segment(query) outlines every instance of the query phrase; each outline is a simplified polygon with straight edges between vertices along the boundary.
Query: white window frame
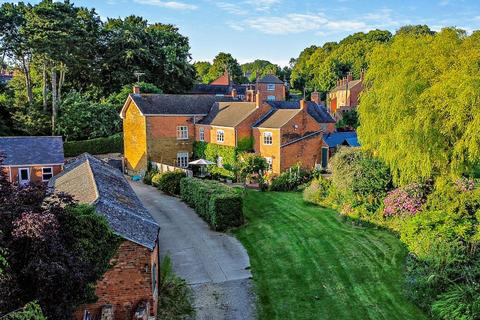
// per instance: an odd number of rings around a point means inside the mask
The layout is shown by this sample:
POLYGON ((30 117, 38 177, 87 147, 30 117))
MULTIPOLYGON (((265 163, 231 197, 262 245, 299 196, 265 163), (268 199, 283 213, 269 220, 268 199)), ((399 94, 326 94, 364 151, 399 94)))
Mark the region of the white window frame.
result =
POLYGON ((275 84, 270 83, 268 84, 267 85, 267 91, 275 91, 275 84))
POLYGON ((24 170, 28 171, 27 172, 28 177, 27 182, 29 183, 31 181, 30 168, 26 167, 21 167, 23 168, 18 168, 18 179, 19 183, 22 183, 21 175, 21 171, 24 170))
POLYGON ((274 95, 271 95, 267 96, 267 101, 276 101, 276 96, 274 95))
POLYGON ((205 128, 201 127, 200 129, 199 127, 199 140, 201 141, 205 141, 205 128))
POLYGON ((188 126, 177 126, 177 140, 188 140, 188 126))
POLYGON ((217 130, 216 133, 216 141, 219 143, 224 143, 225 139, 225 134, 224 130, 217 130), (219 139, 220 138, 222 139, 219 139))
POLYGON ((273 164, 273 158, 271 157, 265 157, 266 163, 267 161, 268 166, 267 170, 270 171, 272 170, 273 164))
POLYGON ((273 136, 272 132, 264 132, 263 135, 263 144, 266 145, 272 145, 273 143, 273 136))
POLYGON ((186 168, 188 167, 189 159, 189 153, 187 152, 178 152, 177 155, 177 166, 181 168, 186 168))
POLYGON ((42 167, 42 182, 48 182, 53 176, 53 167, 42 167), (46 179, 44 177, 45 174, 50 174, 51 176, 50 178, 46 179), (50 169, 50 173, 45 173, 44 170, 46 169, 50 169))

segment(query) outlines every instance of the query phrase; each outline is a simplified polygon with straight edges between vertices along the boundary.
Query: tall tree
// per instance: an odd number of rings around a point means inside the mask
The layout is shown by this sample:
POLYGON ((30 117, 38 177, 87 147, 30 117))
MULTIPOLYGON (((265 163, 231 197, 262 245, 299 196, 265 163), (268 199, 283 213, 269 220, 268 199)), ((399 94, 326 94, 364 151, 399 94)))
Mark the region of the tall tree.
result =
POLYGON ((362 96, 358 111, 360 119, 359 137, 364 147, 371 150, 385 161, 390 167, 397 183, 401 184, 428 179, 440 174, 465 175, 473 174, 478 170, 480 153, 480 110, 478 106, 480 99, 480 70, 477 65, 480 60, 480 31, 467 36, 464 31, 454 29, 445 29, 436 35, 401 34, 396 36, 391 44, 377 47, 368 60, 369 68, 366 77, 366 89, 362 96))
POLYGON ((209 71, 211 67, 211 63, 207 61, 198 61, 193 64, 197 74, 197 76, 196 78, 198 82, 208 84, 209 81, 208 80, 207 76, 209 71))
POLYGON ((232 78, 232 80, 238 83, 242 83, 246 79, 244 79, 242 70, 238 62, 232 55, 228 53, 220 52, 214 59, 211 67, 207 75, 208 83, 216 79, 227 71, 232 78))
POLYGON ((281 71, 282 71, 280 67, 266 60, 255 60, 255 61, 241 65, 242 70, 245 75, 248 75, 248 80, 251 82, 255 82, 256 79, 262 77, 266 75, 271 74, 279 76, 282 76, 281 71))

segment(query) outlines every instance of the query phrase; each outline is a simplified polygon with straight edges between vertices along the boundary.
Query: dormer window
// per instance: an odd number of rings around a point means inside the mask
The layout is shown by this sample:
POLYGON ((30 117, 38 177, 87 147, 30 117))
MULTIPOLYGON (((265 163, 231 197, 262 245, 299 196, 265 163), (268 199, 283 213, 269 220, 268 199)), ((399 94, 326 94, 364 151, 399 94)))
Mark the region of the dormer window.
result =
POLYGON ((267 84, 267 91, 275 91, 275 84, 267 84))
POLYGON ((265 145, 272 145, 273 141, 273 139, 272 132, 264 132, 263 137, 264 146, 265 145))

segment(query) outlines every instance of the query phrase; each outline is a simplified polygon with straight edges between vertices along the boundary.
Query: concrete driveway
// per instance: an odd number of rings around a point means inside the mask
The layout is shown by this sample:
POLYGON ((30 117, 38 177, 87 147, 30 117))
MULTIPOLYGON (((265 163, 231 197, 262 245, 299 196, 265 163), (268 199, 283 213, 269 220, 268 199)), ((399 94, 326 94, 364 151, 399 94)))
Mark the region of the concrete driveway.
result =
POLYGON ((237 239, 227 234, 212 231, 206 223, 190 208, 177 198, 168 196, 155 189, 140 182, 130 182, 133 188, 140 199, 161 227, 159 241, 161 256, 170 255, 173 265, 174 272, 180 277, 186 280, 193 290, 197 312, 197 319, 255 319, 255 298, 252 286, 249 257, 245 249, 237 239))

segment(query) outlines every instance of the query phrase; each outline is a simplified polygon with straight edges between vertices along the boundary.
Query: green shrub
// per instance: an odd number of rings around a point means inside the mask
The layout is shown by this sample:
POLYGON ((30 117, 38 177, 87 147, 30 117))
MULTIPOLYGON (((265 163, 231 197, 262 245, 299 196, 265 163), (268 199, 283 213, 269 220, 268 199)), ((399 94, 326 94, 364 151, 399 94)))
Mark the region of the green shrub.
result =
POLYGON ((159 187, 159 183, 162 176, 162 173, 158 172, 151 175, 151 176, 150 182, 151 180, 151 185, 157 188, 159 187))
POLYGON ((291 191, 296 190, 300 186, 308 182, 311 178, 311 174, 307 171, 303 169, 297 164, 281 174, 277 177, 273 179, 270 188, 271 191, 291 191))
POLYGON ((40 307, 37 302, 31 302, 24 306, 25 307, 20 310, 10 313, 3 317, 0 317, 3 320, 45 320, 47 319, 44 315, 40 307))
POLYGON ((473 320, 480 319, 480 284, 476 283, 477 284, 455 285, 452 288, 439 296, 432 306, 432 312, 438 319, 449 320, 473 320))
POLYGON ((123 136, 121 133, 109 137, 92 139, 91 140, 75 141, 68 141, 64 143, 64 152, 66 157, 74 157, 86 152, 95 155, 99 154, 114 153, 123 153, 123 136))
POLYGON ((143 182, 148 185, 152 185, 152 180, 155 175, 157 175, 158 171, 156 167, 149 161, 148 161, 147 165, 147 169, 143 177, 143 182))
POLYGON ((173 195, 180 195, 180 182, 182 178, 186 177, 186 172, 179 170, 174 171, 161 173, 154 176, 154 179, 152 179, 152 184, 157 182, 157 188, 162 191, 168 194, 173 195), (158 176, 158 180, 156 179, 158 176))
POLYGON ((303 198, 305 202, 313 203, 314 204, 326 206, 327 205, 326 200, 329 194, 331 186, 331 182, 329 180, 322 177, 320 177, 312 180, 310 184, 307 186, 303 192, 303 198))
POLYGON ((196 211, 198 215, 204 219, 214 230, 223 231, 233 227, 237 227, 243 224, 244 220, 243 209, 243 198, 240 191, 220 183, 216 181, 202 180, 194 178, 182 178, 180 184, 180 193, 183 200, 196 211))

